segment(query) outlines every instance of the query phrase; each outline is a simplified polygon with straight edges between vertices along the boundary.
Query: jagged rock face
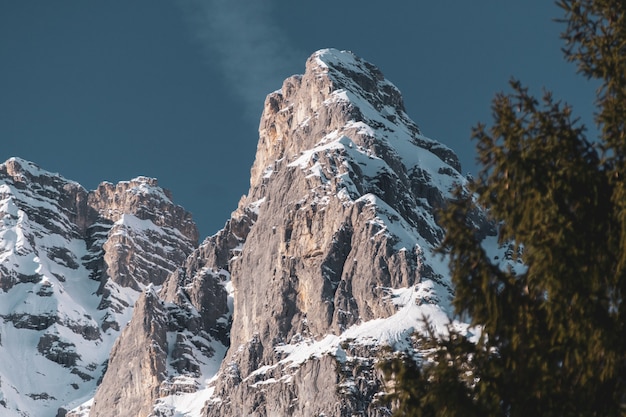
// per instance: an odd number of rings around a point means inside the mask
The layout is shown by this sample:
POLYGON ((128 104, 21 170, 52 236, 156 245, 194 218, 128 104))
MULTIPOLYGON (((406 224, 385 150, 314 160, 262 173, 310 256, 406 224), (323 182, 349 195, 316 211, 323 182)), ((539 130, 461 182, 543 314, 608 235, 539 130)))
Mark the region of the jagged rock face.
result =
MULTIPOLYGON (((130 409, 133 414, 158 417, 187 416, 362 416, 379 417, 391 415, 389 405, 375 401, 384 388, 375 365, 378 353, 386 345, 398 351, 416 349, 411 335, 423 325, 422 318, 427 315, 440 331, 447 324, 451 291, 447 267, 432 251, 444 235, 436 220, 436 210, 452 197, 452 188, 465 185, 457 158, 449 148, 424 136, 404 112, 401 95, 377 68, 347 52, 321 50, 308 59, 304 75, 287 78, 282 89, 268 96, 261 121, 257 156, 251 172, 251 188, 222 230, 205 240, 164 282, 159 294, 152 286, 145 289, 128 329, 119 337, 90 413, 87 406, 68 414, 74 416, 108 417, 130 409), (135 363, 128 364, 130 354, 141 346, 149 346, 153 354, 142 351, 135 363)), ((116 273, 124 285, 143 287, 141 273, 127 280, 127 263, 121 261, 116 273)), ((479 228, 488 223, 478 211, 473 219, 479 228)), ((56 339, 42 343, 52 357, 56 339)), ((60 359, 69 363, 75 359, 71 355, 60 359)), ((114 207, 125 207, 121 199, 114 207)))
POLYGON ((118 292, 115 285, 139 291, 149 284, 161 285, 170 273, 178 268, 195 247, 198 239, 198 233, 189 213, 179 206, 174 205, 168 192, 158 187, 155 179, 140 177, 133 180, 116 184, 103 183, 94 191, 89 194, 88 203, 98 215, 98 220, 90 231, 102 235, 102 230, 106 230, 105 239, 100 244, 103 264, 98 268, 102 285, 100 290, 104 295, 101 307, 110 307, 115 313, 107 321, 107 325, 120 329, 115 316, 129 305, 129 301, 125 295, 118 292))
POLYGON ((166 370, 167 346, 167 317, 165 309, 161 301, 151 288, 139 298, 134 310, 133 317, 111 350, 111 357, 125 359, 110 362, 101 385, 95 397, 90 415, 115 417, 120 416, 147 416, 152 410, 154 401, 157 397, 163 374, 166 370), (123 391, 117 388, 123 383, 123 391))
POLYGON ((375 67, 346 53, 335 56, 331 51, 315 55, 308 60, 306 74, 286 79, 282 89, 267 98, 261 124, 259 146, 253 168, 249 201, 262 201, 258 222, 247 238, 244 251, 233 267, 234 287, 247 297, 237 307, 237 314, 242 314, 241 340, 233 339, 234 343, 252 339, 255 334, 268 335, 268 341, 284 342, 298 334, 322 335, 329 331, 338 332, 358 321, 389 315, 389 303, 381 303, 384 288, 412 285, 418 277, 417 256, 412 246, 402 251, 394 250, 394 242, 375 219, 380 212, 399 222, 404 220, 431 244, 437 244, 442 232, 433 227, 432 209, 441 205, 445 197, 433 176, 443 176, 459 182, 458 159, 450 150, 421 136, 418 127, 405 115, 400 93, 375 67), (423 166, 406 163, 421 158, 439 158, 438 172, 430 173, 423 166), (255 305, 249 300, 283 300, 288 295, 282 311, 274 311, 275 305, 255 305), (381 141, 377 127, 387 138, 381 141), (268 316, 277 318, 277 322, 267 321, 268 316), (253 295, 259 289, 266 294, 253 295), (414 155, 402 155, 403 150, 414 155))
POLYGON ((258 217, 248 233, 241 252, 231 263, 234 303, 231 347, 222 367, 222 375, 203 413, 208 416, 350 415, 357 411, 369 416, 387 415, 388 410, 371 404, 381 385, 370 355, 367 386, 373 388, 356 396, 336 388, 345 362, 323 356, 294 368, 283 353, 293 346, 314 344, 329 335, 341 336, 355 326, 393 316, 399 308, 392 298, 395 289, 410 288, 416 293, 427 287, 413 302, 446 305, 451 292, 440 267, 424 260, 424 253, 436 246, 443 234, 435 220, 435 209, 443 205, 455 184, 464 184, 457 158, 450 149, 423 136, 416 125, 405 114, 400 93, 377 68, 347 52, 324 50, 313 55, 307 62, 305 75, 288 78, 281 89, 266 98, 256 159, 251 174, 251 189, 242 205, 258 211, 258 217), (331 381, 331 390, 305 383, 310 380, 331 381))
POLYGON ((105 183, 91 193, 78 184, 43 170, 32 163, 13 157, 0 166, 0 331, 0 355, 3 359, 0 369, 0 413, 4 416, 36 416, 61 414, 91 397, 102 375, 111 345, 132 314, 132 307, 144 287, 152 283, 159 285, 193 250, 197 241, 197 232, 189 214, 172 203, 170 197, 158 187, 155 180, 142 177, 116 185, 105 183), (24 369, 31 370, 24 376, 24 369))
POLYGON ((189 213, 182 208, 171 203, 171 195, 157 186, 156 180, 144 177, 140 177, 131 181, 115 184, 103 183, 94 191, 89 194, 88 204, 97 212, 102 221, 114 224, 104 247, 105 261, 108 266, 107 275, 114 281, 123 286, 137 289, 150 283, 161 285, 165 280, 170 272, 182 264, 198 240, 198 233, 189 213), (146 254, 152 254, 147 258, 137 257, 130 259, 133 246, 140 246, 146 254), (136 230, 141 230, 142 234, 132 233, 136 230), (161 269, 153 268, 157 264, 161 269))
POLYGON ((171 228, 175 226, 179 233, 194 242, 198 240, 198 232, 189 212, 180 206, 172 204, 172 196, 170 192, 159 187, 156 178, 139 177, 129 181, 125 181, 115 184, 105 182, 100 184, 97 189, 89 193, 88 205, 97 211, 100 216, 113 222, 118 221, 124 214, 132 214, 141 220, 150 220, 155 226, 163 228, 171 228))
MULTIPOLYGON (((219 233, 206 239, 187 259, 184 265, 169 276, 158 296, 152 288, 148 288, 138 303, 142 308, 136 307, 130 327, 124 330, 112 352, 108 369, 95 397, 93 405, 89 410, 89 417, 111 417, 121 415, 119 411, 132 409, 136 416, 171 416, 172 407, 167 404, 158 404, 161 398, 197 392, 204 380, 203 376, 216 373, 229 343, 230 318, 232 311, 225 285, 230 279, 227 262, 239 250, 254 218, 254 212, 248 215, 234 216, 219 233), (156 356, 159 366, 153 366, 156 360, 149 355, 131 356, 135 348, 150 345, 156 356), (128 386, 135 387, 136 381, 148 381, 144 389, 129 390, 128 386), (133 366, 128 365, 128 357, 133 357, 133 366), (156 326, 145 326, 151 322, 161 323, 156 326)), ((70 415, 80 416, 87 415, 78 410, 70 415)))

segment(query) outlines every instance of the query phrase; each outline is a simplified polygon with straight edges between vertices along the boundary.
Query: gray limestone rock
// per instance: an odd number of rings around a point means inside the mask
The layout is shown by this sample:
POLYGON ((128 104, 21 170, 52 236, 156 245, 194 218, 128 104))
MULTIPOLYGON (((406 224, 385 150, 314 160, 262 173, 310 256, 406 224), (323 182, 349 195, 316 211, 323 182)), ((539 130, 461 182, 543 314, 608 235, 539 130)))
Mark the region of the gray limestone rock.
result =
MULTIPOLYGON (((186 256, 197 246, 198 232, 190 214, 181 207, 173 204, 169 192, 158 187, 156 179, 139 177, 133 180, 116 184, 104 183, 88 195, 88 205, 99 215, 96 224, 108 225, 107 237, 102 246, 106 268, 102 272, 105 283, 108 279, 125 287, 130 287, 138 291, 142 287, 150 283, 161 285, 170 273, 185 261, 186 256)), ((97 228, 91 232, 98 233, 97 228)))
POLYGON ((436 222, 436 210, 444 205, 453 187, 464 183, 457 157, 450 149, 423 136, 404 111, 401 95, 377 68, 347 52, 324 49, 307 60, 305 75, 288 78, 280 90, 268 96, 261 121, 259 144, 251 175, 250 191, 239 205, 258 212, 239 254, 229 263, 234 291, 234 309, 230 349, 225 358, 213 397, 205 405, 204 416, 312 416, 390 415, 388 406, 375 401, 383 387, 374 365, 377 348, 365 348, 357 343, 351 349, 357 359, 339 360, 337 354, 310 358, 294 368, 284 363, 285 347, 318 342, 330 335, 340 335, 353 326, 391 316, 398 310, 391 297, 394 289, 409 288, 427 279, 441 282, 439 295, 424 302, 447 302, 451 294, 449 285, 424 259, 423 250, 436 246, 444 234, 436 222))
POLYGON ((116 342, 111 352, 111 358, 118 358, 109 362, 107 370, 97 392, 89 416, 102 417, 135 416, 147 416, 152 410, 154 401, 158 398, 159 388, 166 371, 167 347, 167 313, 155 291, 150 286, 141 296, 135 306, 133 317, 116 342))
POLYGON ((146 415, 167 416, 167 411, 161 413, 155 406, 158 399, 170 395, 195 392, 199 385, 195 380, 202 376, 203 367, 212 360, 221 361, 221 356, 216 358, 215 346, 227 346, 229 342, 230 316, 228 297, 224 284, 230 277, 228 269, 228 260, 237 253, 248 228, 246 224, 254 219, 230 220, 222 231, 206 240, 189 256, 184 264, 167 278, 158 296, 154 291, 149 292, 151 304, 139 309, 139 302, 133 314, 131 328, 123 331, 111 354, 109 367, 99 388, 89 415, 93 417, 103 417, 116 415, 107 405, 116 404, 115 410, 132 409, 136 416, 146 415), (148 355, 136 357, 135 366, 128 366, 128 357, 141 343, 159 347, 156 351, 160 367, 150 365, 154 359, 148 355), (146 379, 151 381, 150 389, 129 391, 127 386, 146 379), (152 320, 162 324, 157 327, 141 327, 135 323, 146 323, 152 320))

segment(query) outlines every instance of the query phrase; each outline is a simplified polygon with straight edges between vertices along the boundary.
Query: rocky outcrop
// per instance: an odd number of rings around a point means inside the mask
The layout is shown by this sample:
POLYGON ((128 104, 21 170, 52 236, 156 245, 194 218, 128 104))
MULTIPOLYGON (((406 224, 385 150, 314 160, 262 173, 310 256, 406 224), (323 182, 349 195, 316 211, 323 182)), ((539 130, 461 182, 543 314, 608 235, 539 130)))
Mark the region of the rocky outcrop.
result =
POLYGON ((0 165, 0 331, 0 354, 4 359, 0 365, 2 416, 55 415, 58 410, 68 410, 91 397, 103 373, 111 346, 131 315, 133 306, 143 289, 152 284, 161 285, 169 274, 176 270, 196 247, 198 235, 189 213, 172 203, 169 193, 158 187, 156 180, 142 177, 115 185, 104 183, 91 193, 77 183, 46 171, 32 163, 18 158, 12 158, 0 165), (25 378, 21 377, 24 368, 35 370, 25 378))
POLYGON ((167 346, 167 316, 165 308, 153 289, 149 287, 138 300, 134 310, 133 317, 116 342, 111 351, 111 357, 117 360, 110 361, 101 385, 94 399, 91 415, 116 417, 125 415, 132 416, 147 416, 153 408, 153 403, 158 396, 159 388, 166 370, 167 346), (124 386, 120 391, 119 386, 124 386))
MULTIPOLYGON (((172 408, 165 404, 158 404, 159 398, 197 392, 207 373, 214 373, 222 359, 228 345, 232 311, 226 286, 230 279, 228 262, 239 250, 253 219, 246 216, 233 219, 217 234, 208 238, 187 259, 184 265, 171 274, 163 286, 158 297, 151 287, 139 301, 130 326, 124 330, 112 352, 108 369, 89 412, 89 417, 104 417, 120 415, 120 410, 132 409, 135 415, 171 416, 172 408), (142 345, 150 344, 158 358, 159 367, 153 366, 155 359, 150 355, 133 356, 133 365, 129 367, 128 360, 134 349, 142 345), (128 390, 128 386, 136 386, 137 381, 149 381, 145 389, 128 390), (147 328, 144 323, 165 323, 147 328), (152 300, 148 304, 143 300, 152 300)), ((75 416, 83 415, 76 411, 75 416)))
POLYGON ((102 183, 88 197, 88 204, 98 215, 99 223, 112 224, 107 240, 103 246, 107 268, 106 274, 113 281, 125 287, 130 287, 136 290, 150 283, 161 285, 170 273, 185 261, 186 257, 196 245, 198 238, 198 232, 190 214, 181 207, 172 204, 170 193, 158 187, 156 179, 139 177, 133 180, 116 184, 102 183), (135 246, 140 248, 142 253, 149 256, 133 256, 135 246))
POLYGON ((123 293, 119 292, 118 287, 129 288, 138 293, 149 284, 162 285, 169 274, 178 268, 197 245, 198 233, 190 214, 181 207, 173 204, 169 192, 160 188, 154 178, 139 177, 132 180, 116 184, 104 183, 88 195, 88 205, 97 215, 96 219, 88 229, 89 236, 93 242, 89 262, 93 269, 93 273, 101 283, 99 290, 103 295, 100 308, 108 308, 111 312, 107 318, 105 327, 113 327, 116 331, 121 328, 117 316, 133 303, 134 294, 130 299, 123 293))

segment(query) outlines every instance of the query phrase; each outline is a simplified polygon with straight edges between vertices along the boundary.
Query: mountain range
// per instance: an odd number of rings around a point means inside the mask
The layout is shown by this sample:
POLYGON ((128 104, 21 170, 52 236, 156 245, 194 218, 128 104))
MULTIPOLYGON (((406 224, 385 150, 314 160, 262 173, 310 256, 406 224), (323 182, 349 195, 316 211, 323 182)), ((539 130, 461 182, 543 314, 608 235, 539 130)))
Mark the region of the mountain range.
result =
MULTIPOLYGON (((103 183, 92 191, 21 158, 11 158, 0 166, 0 416, 153 417, 266 416, 389 416, 394 408, 384 400, 385 385, 377 363, 387 349, 425 360, 414 335, 424 331, 426 317, 440 334, 451 325, 468 332, 476 331, 454 317, 450 302, 453 295, 446 259, 435 251, 444 235, 436 214, 469 180, 462 176, 458 158, 450 148, 423 135, 405 111, 400 91, 373 65, 349 52, 324 48, 308 58, 304 74, 287 78, 280 89, 267 96, 260 122, 257 152, 251 171, 250 188, 221 230, 200 242, 191 214, 173 202, 172 195, 151 178, 141 177, 117 184, 103 183)), ((500 247, 484 212, 476 212, 471 219, 494 261, 507 262, 507 247, 500 247)))

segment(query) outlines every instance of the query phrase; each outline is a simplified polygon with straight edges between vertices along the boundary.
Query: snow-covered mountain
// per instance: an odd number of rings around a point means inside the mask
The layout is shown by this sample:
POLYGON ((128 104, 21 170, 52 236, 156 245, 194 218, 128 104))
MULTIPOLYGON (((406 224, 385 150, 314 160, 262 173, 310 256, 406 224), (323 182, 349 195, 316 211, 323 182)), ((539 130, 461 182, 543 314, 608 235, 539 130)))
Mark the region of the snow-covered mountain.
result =
MULTIPOLYGON (((91 407, 91 417, 115 416, 131 408, 134 415, 173 416, 389 416, 389 405, 375 400, 384 389, 375 363, 384 345, 397 350, 413 350, 412 332, 422 329, 422 318, 427 315, 442 332, 448 322, 452 290, 445 261, 432 252, 444 235, 436 220, 435 209, 445 204, 455 186, 465 184, 456 155, 443 144, 425 137, 405 113, 400 92, 377 68, 350 53, 329 49, 317 52, 308 59, 304 75, 288 78, 280 89, 267 97, 260 125, 260 136, 248 194, 244 196, 223 230, 208 239, 188 259, 185 271, 172 275, 159 294, 148 290, 142 298, 143 313, 134 315, 129 330, 118 339, 120 355, 112 353, 108 370, 91 407), (137 342, 137 333, 143 325, 145 341, 155 342, 159 360, 127 372, 127 354, 137 342), (174 316, 183 310, 196 319, 209 317, 192 331, 174 316), (128 390, 139 379, 145 383, 144 389, 128 390), (161 325, 146 328, 147 317, 161 325), (230 326, 211 330, 229 320, 230 326), (181 362, 181 351, 189 366, 181 362)), ((479 226, 485 221, 478 212, 475 220, 479 226)))
POLYGON ((78 184, 43 170, 31 163, 15 157, 0 165, 0 379, 0 416, 55 416, 91 398, 106 366, 112 345, 132 315, 133 306, 141 291, 150 284, 160 285, 184 260, 197 244, 197 232, 189 214, 172 203, 170 197, 150 178, 139 178, 118 184, 103 183, 94 191, 88 192, 78 184))
MULTIPOLYGON (((288 78, 280 89, 267 97, 260 125, 257 153, 251 172, 250 188, 222 229, 195 248, 197 234, 191 218, 151 179, 141 178, 87 192, 80 186, 15 158, 0 166, 0 210, 3 214, 0 272, 2 320, 0 350, 12 359, 0 363, 2 402, 9 415, 53 416, 58 415, 93 417, 124 416, 389 416, 390 405, 377 400, 384 389, 376 363, 384 347, 419 355, 412 334, 422 329, 424 315, 442 332, 450 318, 452 289, 445 260, 433 253, 445 233, 437 223, 436 210, 452 197, 452 188, 467 184, 454 151, 424 135, 405 112, 400 92, 376 67, 349 52, 325 49, 309 57, 304 74, 288 78)), ((475 213, 474 224, 488 233, 489 227, 482 213, 475 213)))

